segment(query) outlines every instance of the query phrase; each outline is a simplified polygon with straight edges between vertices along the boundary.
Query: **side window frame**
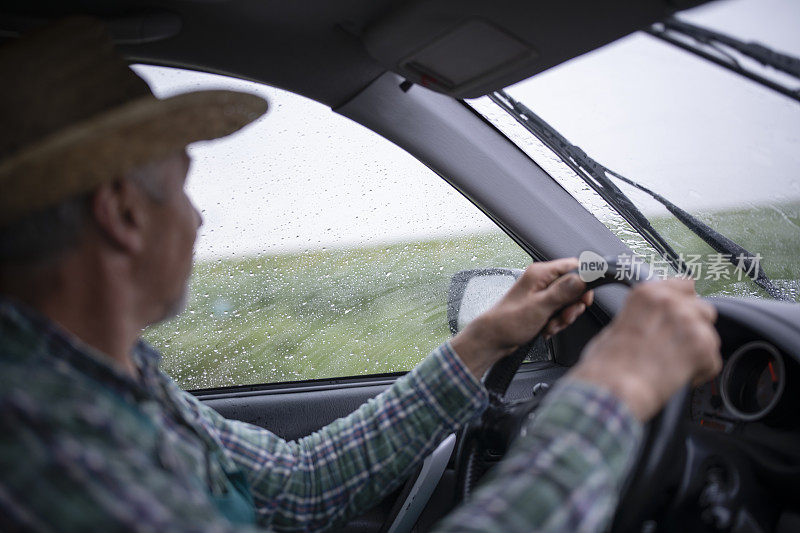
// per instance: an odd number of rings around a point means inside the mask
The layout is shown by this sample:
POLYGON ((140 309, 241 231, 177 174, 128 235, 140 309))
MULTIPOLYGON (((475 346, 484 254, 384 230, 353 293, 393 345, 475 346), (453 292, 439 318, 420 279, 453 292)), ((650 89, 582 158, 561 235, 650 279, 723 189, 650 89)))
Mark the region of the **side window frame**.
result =
MULTIPOLYGON (((338 302, 326 301, 323 306, 315 299, 321 289, 310 280, 302 281, 308 290, 304 293, 295 287, 270 295, 255 289, 244 299, 237 297, 231 286, 218 288, 220 293, 225 293, 230 297, 217 297, 211 302, 212 291, 201 288, 199 292, 209 298, 203 306, 192 308, 192 300, 188 312, 197 320, 205 319, 209 329, 199 334, 205 337, 206 359, 218 364, 215 368, 196 371, 180 372, 180 364, 190 368, 198 356, 187 350, 183 352, 179 346, 191 332, 183 331, 173 323, 163 325, 148 331, 146 338, 154 342, 156 347, 165 351, 165 369, 185 388, 193 390, 226 388, 230 387, 245 388, 280 387, 286 384, 349 380, 379 380, 407 371, 439 343, 447 339, 446 304, 446 293, 449 276, 443 274, 439 281, 420 285, 425 287, 427 292, 438 294, 441 302, 439 311, 427 309, 424 302, 418 304, 421 312, 427 313, 428 322, 423 321, 422 326, 440 328, 443 333, 436 343, 429 341, 409 341, 414 347, 414 357, 406 360, 402 367, 374 366, 356 374, 345 372, 338 374, 304 374, 296 372, 275 373, 276 379, 256 379, 248 382, 211 376, 215 372, 222 373, 236 371, 236 365, 250 366, 256 376, 258 365, 253 354, 258 353, 266 365, 269 361, 271 346, 237 344, 225 345, 220 337, 226 332, 246 339, 253 335, 236 332, 232 325, 233 319, 259 320, 260 314, 251 308, 265 301, 287 303, 289 310, 283 310, 281 318, 293 318, 304 311, 302 307, 316 305, 319 310, 330 304, 330 308, 337 308, 338 302), (298 297, 295 302, 289 301, 291 297, 298 297), (193 377, 192 372, 199 374, 200 378, 193 377), (439 315, 441 323, 436 322, 439 315)), ((523 250, 488 217, 421 163, 385 139, 353 123, 352 127, 373 137, 376 143, 388 145, 403 158, 412 159, 414 163, 425 175, 425 179, 435 183, 464 206, 473 211, 473 217, 481 217, 492 229, 486 234, 461 234, 457 232, 449 240, 438 233, 427 240, 410 240, 403 242, 371 243, 353 250, 378 263, 394 252, 394 263, 398 262, 400 257, 407 258, 411 267, 404 272, 385 271, 385 279, 400 278, 395 286, 379 288, 385 292, 400 291, 399 287, 415 282, 425 268, 413 268, 421 262, 420 257, 443 257, 441 263, 430 267, 444 273, 446 268, 464 268, 493 265, 495 260, 500 262, 512 257, 515 264, 501 263, 496 266, 524 267, 531 261, 530 256, 523 250), (502 241, 503 252, 489 256, 486 243, 496 243, 502 241), (446 253, 461 254, 458 259, 447 258, 446 253)), ((271 269, 278 271, 283 263, 274 257, 275 261, 271 264, 266 260, 261 264, 251 258, 238 265, 230 265, 216 257, 211 264, 202 263, 193 279, 196 295, 199 282, 208 282, 214 274, 245 284, 248 278, 256 278, 265 271, 271 269)), ((291 255, 297 266, 292 275, 301 276, 305 272, 319 273, 335 262, 352 263, 353 259, 344 256, 342 250, 335 247, 322 246, 315 249, 296 251, 291 255), (328 257, 320 260, 322 252, 328 253, 328 257)), ((355 290, 360 289, 359 283, 325 272, 322 281, 334 290, 349 287, 355 290)), ((279 323, 270 325, 272 331, 265 333, 267 337, 280 337, 280 328, 288 328, 290 336, 302 337, 304 332, 293 323, 289 325, 279 323)), ((350 334, 362 334, 364 350, 376 350, 363 355, 369 360, 381 357, 382 353, 368 345, 369 335, 355 330, 360 328, 348 325, 350 334)), ((383 320, 374 327, 365 327, 364 331, 397 329, 408 324, 383 320)), ((305 361, 309 359, 306 353, 300 350, 292 352, 297 346, 283 354, 279 352, 273 356, 305 361)), ((315 313, 310 313, 302 317, 308 328, 315 328, 315 313)), ((333 342, 323 336, 309 342, 329 348, 333 342)), ((324 112, 334 120, 349 122, 346 118, 338 116, 325 107, 324 112)), ((279 110, 287 104, 272 96, 273 109, 279 110)), ((347 316, 355 310, 344 305, 338 311, 347 316)), ((229 81, 235 85, 250 83, 237 80, 217 80, 219 85, 229 81)), ((387 182, 388 168, 374 186, 387 182)), ((272 95, 277 94, 276 89, 260 86, 272 95)), ((356 267, 356 275, 364 276, 364 268, 356 267)), ((302 136, 310 134, 301 127, 297 134, 302 136)), ((295 211, 294 216, 301 218, 309 214, 295 211)), ((290 93, 284 93, 288 98, 303 99, 290 93)), ((427 207, 428 212, 436 214, 435 207, 427 207)), ((402 192, 389 199, 393 201, 402 196, 402 192)), ((324 187, 317 191, 321 196, 326 193, 324 187)), ((372 295, 366 294, 362 300, 369 301, 372 295)), ((385 167, 393 166, 384 160, 381 164, 385 167)), ((201 180, 191 177, 190 184, 201 180)), ((425 202, 433 202, 433 198, 425 197, 425 202)), ((308 220, 316 222, 312 213, 308 220)), ((326 334, 329 327, 319 329, 326 334)), ((159 87, 155 86, 155 93, 159 95, 159 87)), ((197 84, 193 84, 192 89, 197 90, 197 84)), ((140 67, 140 73, 148 68, 140 67)), ((198 76, 212 76, 204 73, 198 76)), ((323 105, 313 103, 323 109, 323 105)), ((193 147, 194 154, 197 159, 197 153, 193 147)), ((268 130, 264 136, 271 135, 268 130)), ((308 363, 312 367, 317 363, 308 363)), ((312 157, 308 152, 305 157, 312 157)), ((410 297, 405 300, 415 300, 410 297)))

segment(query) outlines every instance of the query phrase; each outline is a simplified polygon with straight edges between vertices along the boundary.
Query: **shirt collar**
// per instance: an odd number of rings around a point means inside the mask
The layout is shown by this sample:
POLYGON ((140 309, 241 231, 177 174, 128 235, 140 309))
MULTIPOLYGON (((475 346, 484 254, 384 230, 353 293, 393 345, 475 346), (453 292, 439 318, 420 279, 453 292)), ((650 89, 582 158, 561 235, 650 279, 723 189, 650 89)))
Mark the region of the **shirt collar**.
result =
MULTIPOLYGON (((16 340, 23 341, 35 351, 38 356, 55 364, 67 364, 90 377, 126 392, 130 392, 138 396, 149 395, 143 384, 147 379, 139 381, 120 371, 108 356, 85 343, 55 322, 34 309, 9 297, 0 295, 0 324, 16 340)), ((144 379, 150 373, 157 373, 161 356, 158 352, 140 338, 132 350, 133 362, 144 379)))

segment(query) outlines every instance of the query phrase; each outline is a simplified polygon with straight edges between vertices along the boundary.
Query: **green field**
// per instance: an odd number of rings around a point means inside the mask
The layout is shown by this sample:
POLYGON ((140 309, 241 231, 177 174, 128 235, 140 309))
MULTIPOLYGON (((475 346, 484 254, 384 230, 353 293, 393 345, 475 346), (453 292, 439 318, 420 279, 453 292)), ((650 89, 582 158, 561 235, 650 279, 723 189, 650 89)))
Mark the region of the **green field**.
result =
POLYGON ((184 389, 369 374, 408 370, 449 336, 446 317, 446 298, 450 277, 458 270, 500 265, 521 268, 529 263, 529 257, 503 233, 492 233, 447 239, 344 250, 333 250, 196 263, 190 286, 191 294, 187 310, 178 318, 148 330, 145 337, 164 352, 164 368, 184 389))
MULTIPOLYGON (((450 276, 462 269, 497 266, 523 268, 530 260, 505 234, 493 233, 364 248, 346 249, 197 262, 191 281, 191 295, 187 310, 180 317, 148 330, 144 336, 164 353, 164 369, 187 389, 381 373, 409 369, 449 336, 446 318, 446 297, 450 276)), ((769 275, 796 298, 800 271, 797 261, 800 250, 800 204, 777 208, 727 212, 704 217, 704 221, 764 258, 762 264, 769 275)), ((713 251, 675 220, 657 219, 652 222, 680 252, 706 255, 713 251)), ((728 280, 700 281, 697 289, 704 295, 764 296, 763 291, 747 280, 737 282, 731 266, 728 280)))
MULTIPOLYGON (((776 205, 759 209, 733 210, 709 214, 702 217, 703 222, 720 232, 745 248, 751 253, 762 255, 761 266, 777 287, 784 291, 786 295, 797 301, 800 276, 800 203, 776 205)), ((652 219, 653 225, 677 251, 687 254, 699 254, 705 257, 716 252, 673 217, 652 219)), ((728 263, 726 270, 727 279, 723 278, 716 280, 701 279, 696 283, 699 294, 709 295, 744 297, 753 296, 769 298, 767 292, 748 280, 737 281, 734 267, 728 263)))

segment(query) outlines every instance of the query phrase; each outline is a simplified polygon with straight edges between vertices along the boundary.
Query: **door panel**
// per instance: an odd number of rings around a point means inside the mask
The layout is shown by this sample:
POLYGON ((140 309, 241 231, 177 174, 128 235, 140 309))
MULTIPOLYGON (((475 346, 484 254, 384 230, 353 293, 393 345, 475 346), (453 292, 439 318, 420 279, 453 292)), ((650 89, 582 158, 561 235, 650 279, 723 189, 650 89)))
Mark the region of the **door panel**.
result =
MULTIPOLYGON (((374 379, 365 378, 366 382, 311 384, 292 386, 276 386, 281 388, 259 391, 207 391, 196 393, 200 399, 228 418, 239 420, 263 427, 287 440, 297 439, 316 431, 331 422, 352 412, 369 399, 376 396, 392 384, 393 379, 374 379)), ((455 473, 451 459, 442 479, 422 512, 415 531, 427 531, 455 506, 455 473)), ((540 382, 552 386, 569 368, 550 362, 524 364, 508 391, 508 398, 518 399, 530 396, 534 386, 540 382)), ((379 532, 384 526, 387 518, 397 503, 397 498, 403 487, 346 526, 345 531, 360 532, 379 532)))
POLYGON ((228 418, 244 421, 264 428, 287 440, 294 440, 310 434, 337 419, 347 415, 355 410, 369 399, 375 397, 388 387, 391 382, 384 382, 376 385, 365 385, 301 387, 281 391, 244 394, 220 394, 200 396, 203 401, 228 418))

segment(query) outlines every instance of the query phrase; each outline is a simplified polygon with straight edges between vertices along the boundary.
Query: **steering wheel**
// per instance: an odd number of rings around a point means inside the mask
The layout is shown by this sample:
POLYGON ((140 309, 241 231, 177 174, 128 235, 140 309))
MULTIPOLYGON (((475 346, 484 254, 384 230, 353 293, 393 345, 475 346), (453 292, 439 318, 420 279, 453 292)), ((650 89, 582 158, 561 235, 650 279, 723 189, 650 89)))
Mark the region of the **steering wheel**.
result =
MULTIPOLYGON (((523 426, 541 402, 547 391, 535 391, 532 399, 522 402, 510 402, 505 399, 505 393, 525 357, 539 340, 538 336, 495 364, 484 378, 484 385, 489 395, 489 405, 480 420, 467 426, 460 444, 457 457, 458 493, 462 500, 468 500, 480 480, 489 469, 500 461, 523 426)), ((629 531, 638 529, 660 503, 664 492, 653 489, 664 487, 668 471, 675 468, 670 461, 682 440, 682 423, 689 396, 689 387, 685 386, 675 394, 660 413, 647 424, 643 441, 638 450, 636 459, 625 482, 613 522, 612 531, 629 531)), ((587 291, 608 283, 621 283, 630 287, 637 281, 617 274, 612 268, 603 278, 587 283, 587 291)))

